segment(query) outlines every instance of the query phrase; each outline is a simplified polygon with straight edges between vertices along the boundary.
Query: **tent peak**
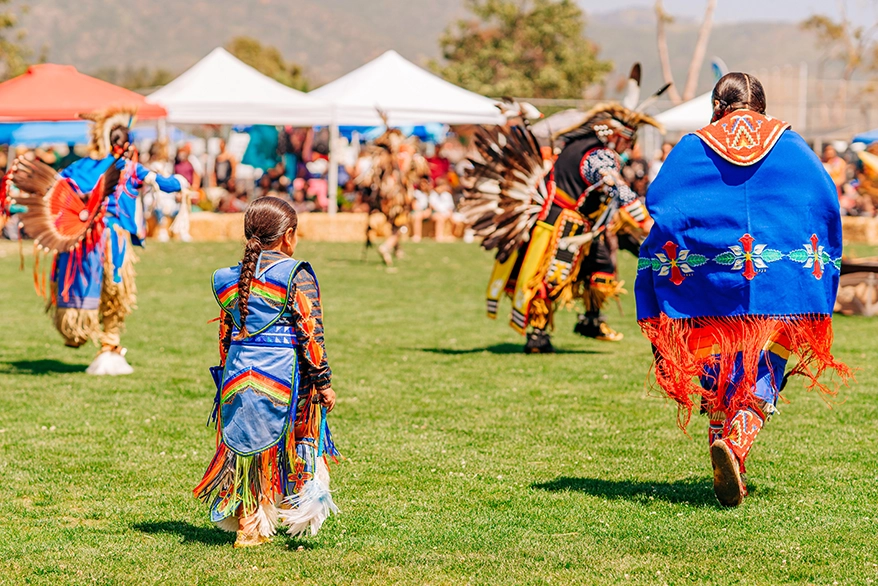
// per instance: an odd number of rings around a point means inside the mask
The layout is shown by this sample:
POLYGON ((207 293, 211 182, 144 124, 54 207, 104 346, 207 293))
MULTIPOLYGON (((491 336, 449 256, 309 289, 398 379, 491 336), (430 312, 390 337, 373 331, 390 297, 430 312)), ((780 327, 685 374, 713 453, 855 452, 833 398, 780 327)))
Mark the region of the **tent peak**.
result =
POLYGON ((269 124, 302 125, 324 124, 330 121, 330 113, 325 104, 260 72, 236 57, 222 47, 216 47, 174 80, 150 95, 147 101, 162 104, 169 109, 169 122, 179 124, 269 124))
POLYGON ((384 123, 377 110, 387 114, 391 126, 432 123, 461 124, 500 124, 505 120, 491 100, 453 84, 406 59, 394 50, 390 49, 351 72, 309 93, 309 95, 333 106, 336 112, 336 122, 342 125, 359 126, 375 126, 384 123))
POLYGON ((38 64, 30 65, 27 70, 27 73, 47 72, 62 71, 79 72, 73 65, 71 65, 48 63, 38 64))

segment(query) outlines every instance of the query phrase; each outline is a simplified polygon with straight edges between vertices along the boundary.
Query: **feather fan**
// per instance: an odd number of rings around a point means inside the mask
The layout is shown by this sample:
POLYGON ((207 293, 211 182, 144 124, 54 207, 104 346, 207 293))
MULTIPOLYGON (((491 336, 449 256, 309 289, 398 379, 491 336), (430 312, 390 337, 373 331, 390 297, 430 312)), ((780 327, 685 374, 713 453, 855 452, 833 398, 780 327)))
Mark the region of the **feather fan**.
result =
POLYGON ((75 183, 58 175, 52 168, 40 162, 19 158, 13 164, 11 181, 20 191, 13 202, 26 206, 28 210, 21 215, 21 221, 27 234, 36 240, 34 244, 50 251, 69 252, 85 241, 89 244, 96 242, 102 227, 103 202, 116 188, 122 173, 113 165, 105 172, 91 193, 82 193, 75 183))
POLYGON ((479 154, 478 158, 471 158, 473 168, 465 179, 466 190, 460 208, 466 222, 482 240, 483 249, 497 250, 496 259, 504 263, 513 251, 529 239, 529 235, 548 196, 546 181, 547 172, 536 137, 526 127, 516 126, 511 128, 496 127, 492 129, 480 128, 476 134, 474 144, 479 154))

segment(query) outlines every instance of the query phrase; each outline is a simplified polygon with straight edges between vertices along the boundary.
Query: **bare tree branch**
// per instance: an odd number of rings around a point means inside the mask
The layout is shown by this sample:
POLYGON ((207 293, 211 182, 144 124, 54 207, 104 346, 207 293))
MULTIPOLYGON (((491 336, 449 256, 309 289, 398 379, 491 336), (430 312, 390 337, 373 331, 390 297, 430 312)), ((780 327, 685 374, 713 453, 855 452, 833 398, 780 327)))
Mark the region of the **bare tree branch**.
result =
POLYGON ((685 102, 695 97, 700 72, 705 56, 712 26, 713 20, 713 14, 716 8, 717 0, 708 0, 703 21, 700 27, 694 51, 690 63, 686 83, 682 97, 685 102))
POLYGON ((655 7, 657 26, 657 44, 663 77, 665 82, 672 84, 667 92, 670 99, 674 104, 679 104, 683 101, 674 84, 673 72, 671 68, 667 40, 665 25, 673 19, 665 12, 662 0, 656 0, 655 7))

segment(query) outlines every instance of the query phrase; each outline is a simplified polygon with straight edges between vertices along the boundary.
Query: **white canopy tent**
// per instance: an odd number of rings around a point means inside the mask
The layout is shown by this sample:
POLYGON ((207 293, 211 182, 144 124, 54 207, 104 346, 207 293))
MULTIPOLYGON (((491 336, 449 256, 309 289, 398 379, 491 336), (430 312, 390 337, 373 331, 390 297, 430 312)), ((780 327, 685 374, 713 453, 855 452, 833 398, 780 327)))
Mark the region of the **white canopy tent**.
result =
POLYGON ((668 132, 690 132, 700 129, 710 123, 713 113, 713 108, 711 100, 712 93, 708 92, 663 112, 656 116, 656 120, 662 124, 668 132))
POLYGON ((379 57, 342 77, 307 94, 329 105, 334 109, 334 123, 345 126, 378 126, 384 123, 378 113, 379 109, 388 116, 388 122, 391 126, 414 125, 435 122, 449 124, 502 124, 505 120, 495 106, 494 101, 445 81, 408 61, 392 49, 379 57))
MULTIPOLYGON (((494 101, 445 81, 410 62, 393 50, 389 50, 379 57, 342 77, 307 94, 330 106, 331 112, 330 142, 334 145, 338 136, 338 126, 377 126, 385 124, 378 110, 387 116, 387 123, 391 126, 416 125, 430 123, 459 124, 503 124, 505 120, 496 107, 494 101)), ((336 149, 330 148, 329 194, 337 192, 337 166, 333 154, 336 149)), ((330 196, 330 212, 334 213, 336 205, 335 198, 330 196)))
POLYGON ((330 111, 325 102, 288 87, 264 75, 236 58, 222 48, 217 48, 173 81, 147 97, 148 101, 163 105, 168 111, 168 122, 175 124, 206 124, 235 125, 255 124, 309 126, 330 124, 330 111))

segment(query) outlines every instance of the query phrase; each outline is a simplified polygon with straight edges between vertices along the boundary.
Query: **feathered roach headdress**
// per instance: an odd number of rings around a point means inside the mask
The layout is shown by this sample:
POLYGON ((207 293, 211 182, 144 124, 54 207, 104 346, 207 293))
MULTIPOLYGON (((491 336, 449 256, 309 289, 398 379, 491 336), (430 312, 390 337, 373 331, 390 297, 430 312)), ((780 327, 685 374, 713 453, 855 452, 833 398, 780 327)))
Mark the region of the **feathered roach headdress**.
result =
POLYGON ((389 124, 389 118, 387 113, 380 109, 375 108, 385 127, 385 132, 374 140, 373 144, 395 154, 398 153, 401 147, 406 140, 405 136, 398 128, 392 128, 389 124))
POLYGON ((560 139, 569 142, 592 132, 604 143, 614 134, 620 134, 633 140, 638 128, 645 124, 663 131, 662 125, 651 117, 642 112, 653 103, 671 86, 667 83, 649 98, 638 105, 640 94, 641 67, 639 63, 635 63, 630 72, 626 93, 622 103, 608 102, 599 104, 577 117, 568 125, 552 134, 552 140, 560 139))
POLYGON ((93 158, 102 159, 111 154, 111 136, 114 130, 123 130, 127 135, 128 129, 132 126, 137 111, 136 107, 112 107, 86 114, 80 114, 80 118, 93 122, 89 146, 89 155, 93 158))

